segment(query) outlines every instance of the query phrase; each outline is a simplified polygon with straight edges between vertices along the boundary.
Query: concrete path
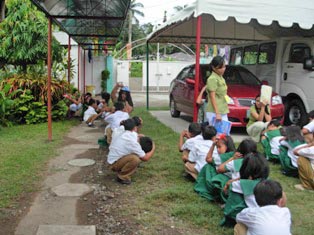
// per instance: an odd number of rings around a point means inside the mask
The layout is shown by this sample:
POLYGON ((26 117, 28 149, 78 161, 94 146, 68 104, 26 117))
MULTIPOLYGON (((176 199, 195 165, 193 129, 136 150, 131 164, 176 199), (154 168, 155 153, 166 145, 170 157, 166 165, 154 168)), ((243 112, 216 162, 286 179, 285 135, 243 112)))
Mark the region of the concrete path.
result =
POLYGON ((36 197, 28 213, 20 222, 16 230, 15 235, 68 235, 72 234, 81 235, 96 235, 96 230, 95 226, 82 226, 78 225, 76 217, 76 203, 79 198, 92 190, 91 185, 81 184, 70 184, 69 180, 71 176, 79 171, 81 167, 68 164, 79 155, 81 155, 89 149, 98 149, 97 141, 102 135, 101 131, 97 131, 93 128, 87 127, 85 123, 72 128, 67 137, 80 141, 79 144, 73 144, 65 146, 60 149, 60 155, 49 162, 48 175, 42 186, 41 190, 36 197))

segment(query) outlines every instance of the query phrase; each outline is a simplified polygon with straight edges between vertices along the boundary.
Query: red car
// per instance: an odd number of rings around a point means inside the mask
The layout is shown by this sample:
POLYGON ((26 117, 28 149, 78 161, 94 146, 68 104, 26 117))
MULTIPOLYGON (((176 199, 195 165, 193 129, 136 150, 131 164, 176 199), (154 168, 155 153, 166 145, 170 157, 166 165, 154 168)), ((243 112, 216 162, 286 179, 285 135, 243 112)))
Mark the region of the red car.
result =
MULTIPOLYGON (((228 91, 227 93, 230 98, 228 119, 232 122, 232 126, 237 127, 245 127, 248 120, 248 112, 251 105, 254 104, 255 98, 260 92, 262 83, 259 79, 244 67, 231 65, 227 65, 223 76, 225 79, 228 87, 228 91)), ((191 65, 182 69, 175 79, 171 81, 169 101, 171 116, 174 117, 179 117, 181 111, 189 115, 193 116, 194 88, 195 83, 194 79, 195 75, 195 65, 191 65)), ((273 92, 272 97, 271 106, 270 104, 272 118, 283 121, 284 113, 284 106, 281 98, 278 94, 273 92)), ((210 74, 210 65, 206 64, 202 64, 200 67, 199 92, 206 83, 206 81, 210 74)), ((204 111, 207 108, 203 106, 199 107, 199 121, 204 121, 204 111)))

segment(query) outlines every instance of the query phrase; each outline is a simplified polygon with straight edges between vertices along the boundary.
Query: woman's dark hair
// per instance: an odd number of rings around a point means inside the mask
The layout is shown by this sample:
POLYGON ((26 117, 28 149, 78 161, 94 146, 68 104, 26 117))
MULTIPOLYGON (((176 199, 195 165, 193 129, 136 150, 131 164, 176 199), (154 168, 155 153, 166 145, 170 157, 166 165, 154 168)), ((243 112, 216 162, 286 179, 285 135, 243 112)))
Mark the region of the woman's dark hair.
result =
POLYGON ((151 151, 153 146, 153 142, 151 138, 146 136, 141 137, 139 138, 139 142, 143 151, 146 153, 150 152, 151 151))
MULTIPOLYGON (((260 109, 256 106, 256 99, 261 97, 261 96, 259 93, 255 98, 255 102, 254 106, 255 104, 255 109, 258 114, 260 113, 260 109)), ((269 107, 267 104, 265 107, 265 113, 269 115, 269 109, 268 111, 269 107)), ((263 121, 266 122, 265 117, 263 121)))
POLYGON ((104 99, 107 105, 108 104, 109 104, 110 97, 111 97, 109 93, 107 92, 102 92, 101 95, 102 99, 104 99))
POLYGON ((215 135, 216 137, 217 131, 215 128, 216 127, 210 126, 205 126, 201 128, 202 130, 202 135, 204 140, 211 140, 215 135))
POLYGON ((239 145, 236 151, 242 154, 243 155, 245 155, 249 153, 256 153, 257 151, 257 145, 255 141, 249 138, 248 139, 244 139, 239 145))
POLYGON ((257 152, 252 152, 245 155, 240 170, 240 178, 243 179, 253 179, 251 180, 260 179, 267 179, 269 175, 269 168, 268 163, 265 157, 261 154, 257 152))
POLYGON ((133 103, 132 98, 129 91, 121 90, 121 88, 118 94, 118 99, 116 100, 124 102, 124 100, 122 98, 122 94, 125 93, 126 95, 126 101, 127 101, 129 105, 133 107, 133 103))
POLYGON ((125 129, 126 130, 130 131, 134 129, 136 125, 135 124, 134 120, 131 118, 121 121, 120 125, 123 125, 125 129))
POLYGON ((224 136, 219 138, 227 147, 226 153, 227 152, 234 152, 236 148, 235 147, 233 140, 231 136, 224 136))
POLYGON ((199 123, 193 122, 189 124, 188 131, 194 136, 192 137, 199 135, 201 132, 201 124, 199 123))
POLYGON ((266 180, 266 179, 261 181, 255 186, 254 191, 255 200, 260 207, 262 206, 271 205, 276 205, 278 200, 283 196, 282 188, 279 182, 271 180, 266 180))
POLYGON ((210 68, 212 69, 213 68, 222 68, 223 64, 224 66, 225 61, 223 57, 221 56, 215 56, 212 60, 210 64, 210 68))
POLYGON ((298 126, 296 125, 293 125, 285 127, 285 135, 287 140, 290 141, 297 141, 297 140, 301 142, 304 142, 304 138, 302 134, 301 133, 301 128, 298 126))

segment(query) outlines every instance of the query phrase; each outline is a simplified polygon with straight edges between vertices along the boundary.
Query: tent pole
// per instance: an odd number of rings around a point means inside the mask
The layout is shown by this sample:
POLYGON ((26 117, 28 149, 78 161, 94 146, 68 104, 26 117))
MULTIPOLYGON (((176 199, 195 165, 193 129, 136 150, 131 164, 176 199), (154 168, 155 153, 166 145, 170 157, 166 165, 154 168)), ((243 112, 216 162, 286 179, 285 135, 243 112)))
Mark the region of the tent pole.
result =
POLYGON ((47 99, 48 105, 47 103, 48 113, 48 140, 51 141, 52 141, 52 123, 51 104, 51 65, 52 61, 51 54, 52 56, 51 50, 52 32, 52 22, 51 17, 48 17, 48 50, 47 65, 48 69, 47 74, 48 72, 47 91, 47 99))
POLYGON ((200 48, 201 28, 202 20, 201 16, 198 16, 197 19, 196 39, 196 53, 195 72, 195 81, 194 92, 193 113, 193 122, 195 122, 197 121, 198 111, 198 107, 196 103, 196 100, 198 96, 199 88, 200 61, 200 48))
POLYGON ((71 54, 70 56, 71 48, 71 38, 69 34, 68 39, 68 83, 70 83, 71 78, 70 80, 71 69, 70 71, 71 63, 71 54))
POLYGON ((149 51, 148 40, 146 43, 146 62, 147 60, 146 67, 146 107, 148 111, 149 109, 149 51))

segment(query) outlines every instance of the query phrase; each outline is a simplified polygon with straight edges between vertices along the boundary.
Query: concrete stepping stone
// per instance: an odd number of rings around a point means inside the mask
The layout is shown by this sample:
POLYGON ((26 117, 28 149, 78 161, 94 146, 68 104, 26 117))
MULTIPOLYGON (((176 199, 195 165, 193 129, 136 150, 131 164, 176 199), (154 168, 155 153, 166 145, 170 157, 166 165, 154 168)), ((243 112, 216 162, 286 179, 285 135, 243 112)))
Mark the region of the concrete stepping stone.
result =
POLYGON ((75 159, 68 161, 68 164, 72 166, 76 166, 81 167, 90 166, 95 164, 95 161, 91 159, 81 158, 83 159, 75 159))
POLYGON ((96 227, 93 225, 89 226, 75 225, 39 225, 36 235, 82 235, 96 235, 96 227))
POLYGON ((75 197, 82 196, 92 191, 93 189, 89 186, 86 184, 77 184, 65 183, 52 188, 52 190, 57 196, 64 197, 75 197))

